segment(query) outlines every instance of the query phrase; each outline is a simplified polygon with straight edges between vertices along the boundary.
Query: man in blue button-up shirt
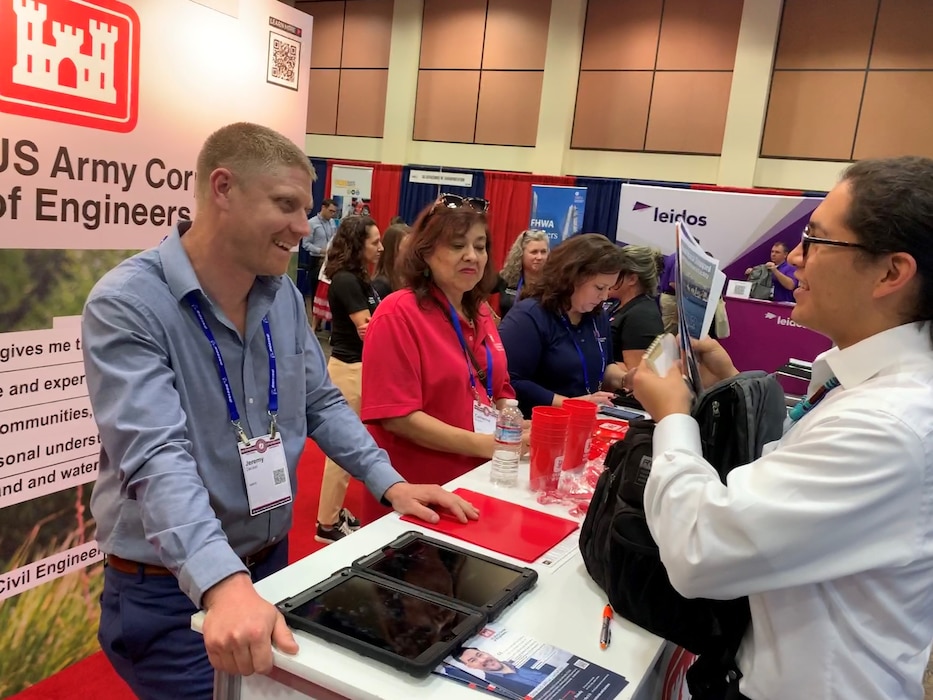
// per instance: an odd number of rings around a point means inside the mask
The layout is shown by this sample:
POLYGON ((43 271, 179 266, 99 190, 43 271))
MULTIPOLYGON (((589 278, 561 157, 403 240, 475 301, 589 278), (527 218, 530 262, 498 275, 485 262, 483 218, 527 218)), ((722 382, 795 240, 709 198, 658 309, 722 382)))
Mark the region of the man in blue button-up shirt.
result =
POLYGON ((277 374, 277 432, 282 439, 292 492, 296 489, 296 467, 307 437, 394 509, 433 521, 439 516, 426 506, 432 503, 451 510, 463 521, 477 516, 473 507, 437 486, 406 484, 326 375, 324 353, 310 332, 300 294, 285 275, 292 249, 306 231, 313 172, 303 152, 282 136, 264 127, 242 123, 224 127, 208 138, 198 159, 197 218, 178 227, 157 247, 129 259, 103 277, 88 297, 83 320, 84 353, 90 396, 101 439, 100 471, 91 502, 101 548, 107 555, 99 637, 104 652, 139 698, 212 698, 213 666, 231 674, 271 671, 271 645, 291 654, 298 649, 279 612, 257 594, 251 582, 285 565, 292 514, 290 503, 252 516, 232 416, 251 439, 270 432, 270 356, 262 321, 267 317, 277 374), (199 607, 207 610, 203 638, 190 630, 190 617, 199 607), (216 355, 208 336, 213 336, 228 378, 233 409, 221 382, 216 355), (200 307, 208 330, 203 329, 189 302, 200 307))

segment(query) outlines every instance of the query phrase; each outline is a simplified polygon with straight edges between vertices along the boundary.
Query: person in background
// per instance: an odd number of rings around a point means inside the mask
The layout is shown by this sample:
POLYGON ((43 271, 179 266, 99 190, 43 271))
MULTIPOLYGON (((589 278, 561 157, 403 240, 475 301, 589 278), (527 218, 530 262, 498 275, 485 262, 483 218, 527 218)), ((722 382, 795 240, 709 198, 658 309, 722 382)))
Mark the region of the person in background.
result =
MULTIPOLYGON (((905 157, 855 162, 813 213, 799 245, 789 254, 799 280, 792 320, 830 338, 835 346, 814 360, 809 398, 791 410, 782 440, 767 445, 760 459, 731 471, 725 485, 701 453, 699 426, 689 415, 692 399, 679 370, 660 378, 643 362, 633 377, 635 395, 658 423, 653 436, 653 462, 643 498, 647 521, 673 585, 684 596, 723 599, 750 596, 751 624, 736 658, 739 674, 728 697, 773 700, 812 698, 921 700, 933 634, 933 350, 933 158, 905 157)), ((734 376, 737 370, 719 343, 709 340, 695 344, 705 385, 734 376)))
POLYGON ((384 232, 382 240, 384 250, 380 257, 375 269, 372 285, 382 299, 402 287, 400 260, 408 246, 411 230, 406 224, 393 224, 384 232))
POLYGON ((100 437, 99 471, 90 500, 100 549, 105 555, 98 639, 105 656, 141 700, 212 700, 214 669, 239 676, 272 671, 274 648, 291 655, 299 649, 280 612, 257 593, 252 583, 286 566, 298 463, 308 438, 396 509, 435 522, 439 516, 426 505, 448 508, 463 522, 478 515, 468 503, 438 487, 409 484, 396 472, 327 376, 323 353, 306 323, 301 296, 285 274, 294 248, 306 232, 314 172, 304 152, 283 135, 257 124, 235 123, 210 134, 198 155, 194 220, 179 223, 157 247, 131 257, 103 276, 88 296, 82 319, 82 346, 89 396, 100 437), (204 609, 203 635, 191 630, 191 615, 204 609))
POLYGON ((659 272, 664 267, 664 256, 656 249, 644 246, 628 245, 621 248, 624 257, 621 277, 618 284, 610 290, 610 296, 618 302, 617 308, 610 312, 610 321, 613 357, 626 371, 639 365, 645 350, 664 330, 661 313, 657 301, 659 272))
MULTIPOLYGON (((429 474, 442 484, 465 473, 493 457, 496 408, 515 395, 508 378, 505 354, 495 325, 484 302, 495 281, 496 273, 488 263, 490 244, 485 201, 446 194, 418 217, 411 235, 403 272, 404 288, 385 299, 372 317, 363 351, 362 417, 379 446, 386 450, 392 460, 409 478, 429 474)), ((368 499, 363 522, 384 512, 373 499, 368 499)))
POLYGON ((677 257, 675 252, 662 257, 662 266, 658 282, 659 290, 658 301, 664 332, 678 334, 678 315, 676 299, 676 287, 677 257))
POLYGON ((549 237, 545 231, 530 229, 522 232, 516 239, 507 256, 495 290, 499 295, 499 304, 500 316, 504 317, 520 297, 524 287, 535 283, 539 278, 548 255, 549 245, 549 237))
MULTIPOLYGON (((379 261, 383 246, 378 228, 372 218, 353 215, 343 219, 329 249, 325 274, 331 281, 328 290, 329 305, 332 315, 331 354, 327 366, 328 374, 351 408, 359 415, 362 378, 362 350, 371 316, 380 301, 380 294, 373 289, 368 271, 379 261)), ((328 456, 325 462, 320 493, 315 539, 325 544, 339 540, 360 527, 360 522, 343 504, 351 475, 328 456)))
POLYGON ((788 245, 782 242, 776 242, 772 247, 770 253, 770 260, 762 266, 749 267, 745 272, 746 278, 752 277, 757 269, 762 267, 772 275, 772 292, 771 299, 776 302, 794 302, 794 290, 798 287, 798 282, 795 276, 795 268, 788 260, 788 245))
POLYGON ((329 296, 329 288, 331 280, 326 276, 327 260, 327 255, 330 245, 325 252, 324 263, 320 270, 314 297, 313 296, 312 319, 312 329, 316 334, 321 332, 324 327, 332 322, 332 314, 330 309, 329 296))
POLYGON ((308 221, 309 234, 301 239, 299 254, 299 266, 303 265, 307 272, 307 291, 304 295, 307 314, 313 330, 317 332, 320 327, 320 319, 313 314, 313 300, 315 296, 320 273, 322 269, 327 249, 336 232, 336 222, 337 208, 333 199, 324 199, 318 214, 308 221))
POLYGON ((611 289, 621 281, 625 256, 620 248, 600 234, 581 234, 564 241, 550 252, 540 278, 525 291, 525 298, 517 302, 499 327, 506 352, 510 376, 524 414, 528 417, 534 406, 547 405, 560 406, 566 397, 581 398, 608 406, 614 391, 622 387, 625 368, 614 363, 609 320, 602 307, 611 289))
POLYGON ((402 216, 396 215, 390 221, 390 226, 398 225, 402 225, 407 226, 407 223, 402 216))

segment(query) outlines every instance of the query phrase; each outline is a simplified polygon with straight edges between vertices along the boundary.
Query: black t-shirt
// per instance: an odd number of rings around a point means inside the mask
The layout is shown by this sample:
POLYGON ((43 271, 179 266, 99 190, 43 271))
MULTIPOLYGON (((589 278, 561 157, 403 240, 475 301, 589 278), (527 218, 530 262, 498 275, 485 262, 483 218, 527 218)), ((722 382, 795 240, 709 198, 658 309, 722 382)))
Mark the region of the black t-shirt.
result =
POLYGON ((349 271, 339 271, 332 278, 328 293, 328 299, 332 316, 331 353, 334 358, 347 363, 361 362, 362 356, 363 342, 350 315, 368 309, 372 315, 378 304, 379 298, 370 286, 349 271))
POLYGON ((656 300, 646 295, 640 295, 619 308, 611 318, 612 346, 616 361, 622 361, 622 351, 627 350, 646 350, 653 340, 663 333, 663 324, 659 308, 656 300))
POLYGON ((500 317, 504 318, 518 300, 518 290, 508 285, 500 273, 498 277, 496 285, 492 291, 499 294, 499 301, 500 317))
POLYGON ((386 297, 394 291, 389 280, 386 276, 378 276, 372 279, 372 288, 376 291, 380 298, 384 299, 386 297))

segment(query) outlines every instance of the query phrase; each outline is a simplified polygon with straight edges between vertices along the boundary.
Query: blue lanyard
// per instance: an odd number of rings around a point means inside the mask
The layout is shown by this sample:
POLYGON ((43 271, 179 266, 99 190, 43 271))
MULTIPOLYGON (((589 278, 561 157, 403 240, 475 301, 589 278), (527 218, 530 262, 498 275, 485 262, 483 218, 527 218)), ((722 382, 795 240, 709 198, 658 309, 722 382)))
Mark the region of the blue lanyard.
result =
MULTIPOLYGON (((197 301, 189 294, 186 298, 214 352, 215 360, 227 404, 229 418, 237 433, 238 440, 249 446, 249 440, 242 426, 222 354, 213 334, 209 327, 197 301)), ((275 355, 268 317, 264 316, 262 320, 262 326, 265 338, 269 361, 269 378, 268 411, 271 420, 270 435, 275 438, 277 430, 276 418, 278 407, 277 376, 275 355)))
POLYGON ((840 381, 833 375, 809 397, 803 399, 791 408, 789 415, 792 422, 795 423, 808 413, 826 397, 829 392, 840 385, 840 381))
POLYGON ((521 272, 518 281, 516 291, 516 299, 519 299, 524 283, 524 274, 525 273, 521 272))
POLYGON ((605 350, 599 336, 595 318, 591 317, 595 341, 600 353, 601 363, 601 367, 600 378, 596 385, 596 389, 591 389, 588 372, 588 368, 585 356, 581 347, 578 343, 568 318, 565 314, 561 314, 561 318, 576 349, 581 362, 586 392, 591 393, 601 390, 602 381, 606 368, 606 359, 605 350))
MULTIPOLYGON (((449 304, 451 321, 467 360, 468 371, 471 385, 474 395, 476 394, 476 382, 470 360, 467 356, 469 350, 463 332, 461 323, 458 315, 452 304, 449 304)), ((492 361, 491 352, 485 340, 483 344, 485 349, 487 362, 485 376, 486 391, 491 405, 493 401, 492 366, 492 361)))

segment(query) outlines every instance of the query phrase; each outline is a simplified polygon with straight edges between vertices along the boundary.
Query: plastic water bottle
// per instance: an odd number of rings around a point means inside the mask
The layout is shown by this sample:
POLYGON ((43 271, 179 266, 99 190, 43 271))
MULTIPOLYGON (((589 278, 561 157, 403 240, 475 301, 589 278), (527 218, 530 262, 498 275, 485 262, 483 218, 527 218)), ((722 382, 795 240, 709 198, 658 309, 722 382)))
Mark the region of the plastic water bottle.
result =
POLYGON ((518 463, 520 458, 523 427, 523 416, 518 407, 518 401, 510 398, 498 412, 496 428, 494 436, 495 440, 495 445, 491 468, 491 482, 497 485, 509 487, 517 486, 518 463))

